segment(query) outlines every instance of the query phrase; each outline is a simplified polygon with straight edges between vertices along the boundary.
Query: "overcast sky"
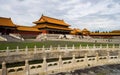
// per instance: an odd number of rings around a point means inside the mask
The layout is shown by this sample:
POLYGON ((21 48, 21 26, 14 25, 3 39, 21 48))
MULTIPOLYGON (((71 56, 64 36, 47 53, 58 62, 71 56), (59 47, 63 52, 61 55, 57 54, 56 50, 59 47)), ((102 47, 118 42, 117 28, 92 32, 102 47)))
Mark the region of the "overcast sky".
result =
POLYGON ((120 0, 0 0, 0 17, 11 17, 14 23, 20 25, 22 25, 31 26, 35 24, 31 23, 37 20, 41 17, 42 14, 52 17, 65 20, 65 22, 66 22, 71 25, 71 28, 77 28, 81 29, 86 28, 92 31, 98 30, 103 31, 116 30, 120 30, 120 0))

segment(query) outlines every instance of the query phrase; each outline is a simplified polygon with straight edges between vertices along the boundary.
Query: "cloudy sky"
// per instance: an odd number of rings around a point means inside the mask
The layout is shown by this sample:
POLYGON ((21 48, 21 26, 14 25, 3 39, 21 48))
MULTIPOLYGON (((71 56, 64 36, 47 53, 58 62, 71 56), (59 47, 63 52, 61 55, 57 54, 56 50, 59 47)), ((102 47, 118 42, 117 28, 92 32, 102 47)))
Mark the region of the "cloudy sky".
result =
POLYGON ((120 30, 120 0, 0 0, 0 17, 11 17, 14 23, 20 25, 32 26, 35 25, 31 22, 38 20, 41 16, 43 14, 47 16, 48 16, 60 19, 64 19, 65 21, 66 22, 71 25, 71 28, 78 28, 80 29, 87 28, 92 31, 98 30, 103 31, 116 30, 120 30))

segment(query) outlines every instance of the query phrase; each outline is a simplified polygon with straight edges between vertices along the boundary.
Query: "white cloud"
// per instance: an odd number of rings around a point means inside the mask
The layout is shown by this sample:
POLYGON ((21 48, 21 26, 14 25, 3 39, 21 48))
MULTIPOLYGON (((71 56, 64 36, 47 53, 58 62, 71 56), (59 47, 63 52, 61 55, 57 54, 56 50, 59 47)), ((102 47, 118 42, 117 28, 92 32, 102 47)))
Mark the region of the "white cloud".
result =
POLYGON ((0 6, 0 16, 9 17, 11 17, 16 24, 25 25, 33 25, 32 22, 39 19, 42 14, 44 14, 53 17, 61 19, 63 19, 70 24, 71 24, 72 27, 77 27, 81 29, 86 28, 90 29, 91 30, 101 30, 101 31, 105 30, 109 30, 120 29, 120 0, 9 0, 3 1, 5 0, 0 0, 1 5, 0 6))

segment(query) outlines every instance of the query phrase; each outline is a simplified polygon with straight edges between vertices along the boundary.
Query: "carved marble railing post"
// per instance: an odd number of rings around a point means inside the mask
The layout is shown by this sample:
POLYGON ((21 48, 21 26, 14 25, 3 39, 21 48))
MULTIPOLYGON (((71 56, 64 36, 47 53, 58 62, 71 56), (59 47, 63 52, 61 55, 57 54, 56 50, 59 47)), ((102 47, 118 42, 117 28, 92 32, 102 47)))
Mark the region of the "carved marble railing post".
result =
POLYGON ((16 48, 16 52, 18 55, 19 51, 19 46, 17 46, 16 48))
POLYGON ((37 52, 37 48, 35 44, 34 49, 34 54, 38 53, 37 52))
POLYGON ((76 62, 76 59, 74 54, 72 57, 72 65, 71 65, 73 68, 74 69, 76 65, 75 66, 76 62))
POLYGON ((10 53, 9 50, 9 47, 7 47, 6 52, 7 57, 10 53))
POLYGON ((50 51, 54 50, 53 49, 52 45, 50 45, 50 51))
POLYGON ((100 49, 102 49, 102 44, 100 44, 100 49))
POLYGON ((29 61, 27 60, 25 60, 25 75, 30 75, 29 63, 29 61))
POLYGON ((110 59, 110 53, 111 52, 107 51, 107 59, 108 63, 110 59))
POLYGON ((48 75, 47 70, 47 64, 46 57, 43 58, 43 63, 42 67, 44 74, 44 75, 48 75))
POLYGON ((93 45, 93 49, 97 48, 96 47, 94 43, 93 45))
POLYGON ((72 50, 75 50, 75 47, 73 43, 72 50))
POLYGON ((7 73, 6 62, 3 62, 2 65, 2 75, 7 75, 7 73))
POLYGON ((80 43, 79 48, 80 51, 82 48, 80 43))
POLYGON ((60 50, 60 45, 58 45, 57 50, 60 50))
POLYGON ((59 67, 59 72, 62 72, 62 59, 61 55, 59 55, 59 59, 58 63, 59 67))
POLYGON ((114 51, 115 48, 115 44, 114 43, 112 47, 114 51))
POLYGON ((76 63, 76 59, 74 54, 73 53, 72 60, 72 64, 75 64, 76 63))
POLYGON ((25 51, 26 56, 28 53, 28 46, 26 46, 25 51))
POLYGON ((65 46, 65 50, 67 51, 68 50, 67 43, 65 46))
POLYGON ((107 43, 106 48, 108 52, 109 48, 108 44, 107 43))
POLYGON ((42 50, 45 51, 45 46, 43 44, 42 50))
POLYGON ((119 50, 120 48, 120 43, 119 45, 119 50))
POLYGON ((87 53, 85 53, 84 60, 84 64, 87 68, 88 66, 88 58, 87 53))
POLYGON ((120 60, 120 50, 118 50, 118 60, 120 60))
POLYGON ((89 49, 88 43, 86 46, 86 49, 89 49))
POLYGON ((97 51, 96 54, 96 64, 99 60, 99 56, 97 51))
POLYGON ((42 51, 43 57, 46 57, 46 53, 45 46, 43 44, 42 51))

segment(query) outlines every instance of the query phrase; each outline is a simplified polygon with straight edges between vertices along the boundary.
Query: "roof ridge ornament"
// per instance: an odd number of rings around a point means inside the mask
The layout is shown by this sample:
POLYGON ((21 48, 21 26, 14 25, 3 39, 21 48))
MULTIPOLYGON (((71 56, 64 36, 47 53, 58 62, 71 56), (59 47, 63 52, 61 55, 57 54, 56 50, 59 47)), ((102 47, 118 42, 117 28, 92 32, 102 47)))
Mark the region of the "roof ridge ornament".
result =
POLYGON ((44 16, 43 13, 42 16, 44 16))

